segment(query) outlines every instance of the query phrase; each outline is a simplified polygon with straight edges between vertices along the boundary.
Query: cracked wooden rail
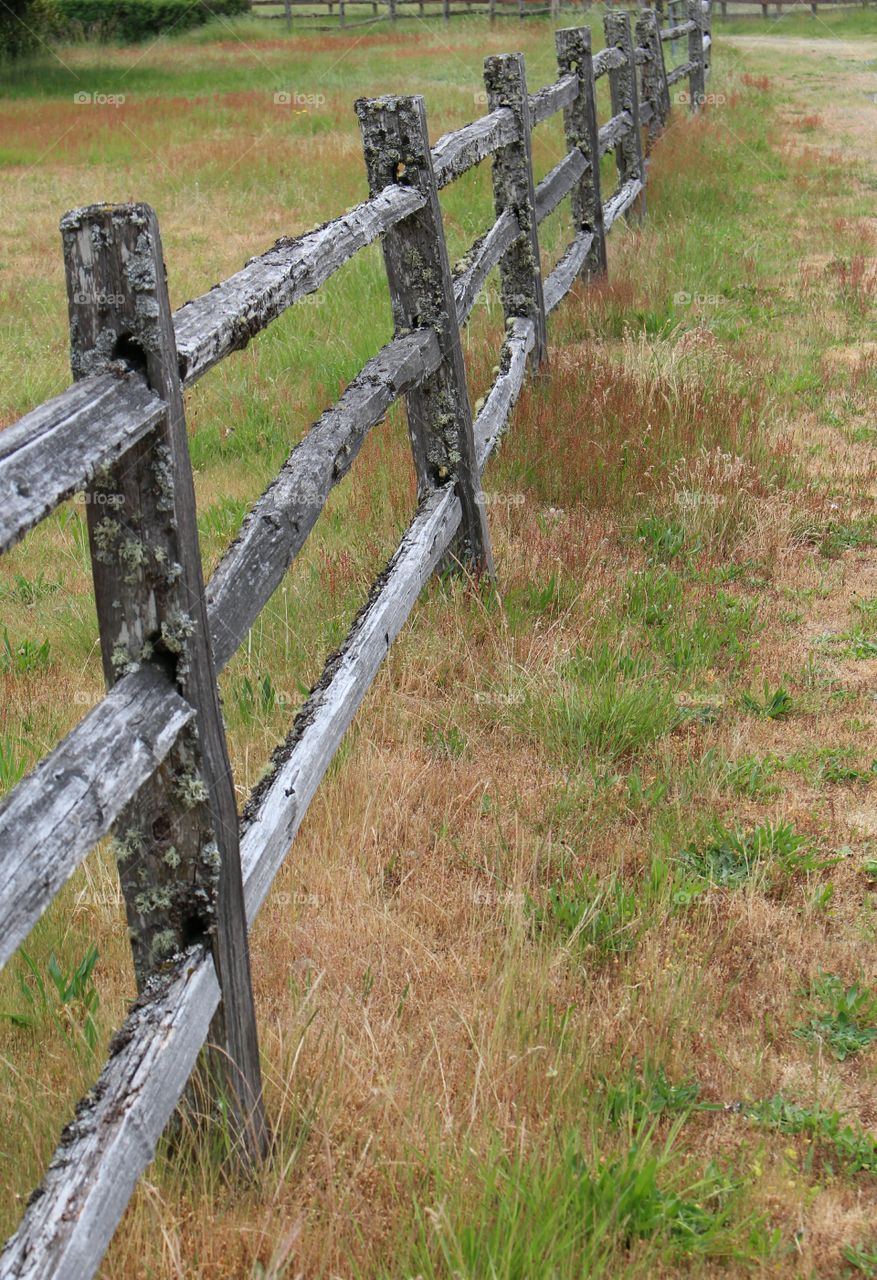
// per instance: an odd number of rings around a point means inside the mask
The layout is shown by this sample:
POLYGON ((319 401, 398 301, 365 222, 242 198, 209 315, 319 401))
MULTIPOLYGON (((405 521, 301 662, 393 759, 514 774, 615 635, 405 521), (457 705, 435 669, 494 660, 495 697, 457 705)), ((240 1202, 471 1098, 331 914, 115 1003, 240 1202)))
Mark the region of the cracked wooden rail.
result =
POLYGON ((85 1279, 94 1273, 207 1039, 224 1046, 242 1151, 257 1160, 265 1140, 246 938, 335 752, 424 586, 438 566, 493 572, 481 483, 528 374, 547 360, 546 319, 578 281, 585 285, 606 272, 606 237, 619 218, 641 204, 646 180, 642 125, 652 145, 670 113, 669 82, 690 75, 692 110, 700 105, 709 45, 708 18, 696 0, 689 7, 689 56, 678 74, 665 72, 662 32, 653 11, 639 13, 634 38, 627 13, 606 14, 606 49, 593 58, 588 28, 556 31, 558 80, 531 95, 520 54, 486 59, 487 115, 429 145, 422 100, 390 97, 358 104, 371 195, 348 213, 296 239, 283 239, 214 289, 170 314, 157 227, 147 206, 96 206, 64 218, 75 385, 0 434, 0 550, 6 549, 74 492, 108 493, 111 479, 128 504, 112 513, 89 501, 91 549, 108 692, 0 805, 0 963, 6 962, 96 841, 114 830, 141 994, 113 1041, 108 1062, 65 1132, 41 1185, 0 1258, 0 1277, 85 1279), (330 658, 241 816, 206 801, 230 782, 215 682, 300 552, 333 487, 349 472, 366 436, 400 397, 406 401, 419 494, 415 515, 340 648, 330 658), (250 512, 205 589, 202 582, 181 392, 377 239, 382 241, 396 332, 306 433, 250 512), (495 378, 473 416, 466 389, 460 333, 494 268, 499 268, 506 330, 495 378), (491 157, 495 221, 451 269, 438 190, 491 157), (540 182, 533 181, 531 129, 562 111, 566 152, 540 182), (574 237, 543 280, 538 227, 569 196, 574 237), (599 156, 615 151, 619 186, 606 198, 601 192, 599 156), (598 126, 595 82, 608 74, 613 116, 598 126), (88 300, 107 293, 120 301, 111 315, 88 300), (167 810, 170 826, 136 822, 167 810), (133 886, 131 859, 146 878, 133 886))

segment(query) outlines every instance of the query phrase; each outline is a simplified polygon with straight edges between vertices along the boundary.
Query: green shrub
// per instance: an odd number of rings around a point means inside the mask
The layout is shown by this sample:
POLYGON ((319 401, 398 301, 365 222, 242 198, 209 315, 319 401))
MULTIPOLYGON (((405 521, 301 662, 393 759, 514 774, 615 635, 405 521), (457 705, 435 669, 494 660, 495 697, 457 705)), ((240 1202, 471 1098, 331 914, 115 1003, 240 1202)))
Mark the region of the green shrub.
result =
POLYGON ((14 59, 34 51, 40 44, 49 26, 49 0, 5 0, 0 6, 0 59, 14 59))
POLYGON ((134 42, 151 38, 172 30, 179 32, 201 24, 213 16, 232 16, 249 12, 248 0, 164 0, 56 0, 57 9, 69 37, 134 42))

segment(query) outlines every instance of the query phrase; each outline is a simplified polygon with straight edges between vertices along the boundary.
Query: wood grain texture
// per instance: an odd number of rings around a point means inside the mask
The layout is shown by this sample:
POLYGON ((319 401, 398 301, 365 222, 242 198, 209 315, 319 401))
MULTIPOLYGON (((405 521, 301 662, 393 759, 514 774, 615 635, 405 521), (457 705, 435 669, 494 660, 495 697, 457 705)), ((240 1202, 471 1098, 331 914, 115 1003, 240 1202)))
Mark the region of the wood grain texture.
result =
POLYGON ((0 553, 5 552, 64 500, 90 485, 100 470, 117 459, 157 424, 164 408, 161 401, 140 376, 120 370, 79 382, 0 432, 0 553))
POLYGON ((120 876, 139 986, 171 956, 200 940, 211 947, 224 996, 212 1034, 220 1048, 209 1065, 246 1158, 256 1161, 267 1147, 239 856, 237 807, 211 650, 198 537, 195 498, 173 326, 159 232, 154 213, 147 205, 99 205, 66 214, 61 223, 70 321, 72 370, 76 379, 102 372, 107 360, 123 358, 140 370, 167 408, 152 437, 145 438, 101 478, 107 490, 123 498, 109 520, 93 502, 88 507, 94 588, 105 680, 110 688, 136 664, 152 662, 171 673, 180 693, 195 709, 196 719, 120 817, 115 829, 120 876))
POLYGON ((194 709, 182 699, 166 675, 154 667, 145 667, 122 679, 0 804, 0 966, 5 964, 95 843, 108 833, 114 820, 166 757, 182 729, 194 718, 194 709))
POLYGON ((505 430, 524 381, 528 366, 528 356, 535 340, 535 330, 531 320, 516 317, 510 324, 509 332, 501 350, 499 371, 475 423, 475 429, 479 468, 481 473, 505 430))
POLYGON ((339 401, 326 411, 291 453, 287 461, 247 516, 239 535, 216 568, 206 589, 213 651, 217 670, 223 669, 284 577, 313 527, 332 488, 347 474, 370 428, 380 421, 399 395, 422 383, 440 365, 441 353, 435 332, 425 329, 392 340, 349 385, 339 401))
POLYGON ((153 1158, 157 1143, 191 1074, 221 995, 211 954, 198 946, 176 961, 170 975, 151 978, 111 1044, 109 1059, 92 1090, 85 1096, 64 1132, 41 1185, 30 1199, 19 1227, 0 1254, 1 1280, 90 1280, 96 1270, 142 1172, 153 1158))
POLYGON ((454 271, 454 293, 458 325, 462 327, 468 318, 475 301, 489 273, 521 234, 518 219, 513 210, 505 209, 485 235, 475 242, 463 260, 456 264, 454 271))
POLYGON ((607 234, 616 220, 626 212, 640 195, 643 189, 643 181, 636 179, 623 185, 604 204, 604 221, 607 234))
POLYGON ((545 285, 546 310, 551 313, 566 295, 581 273, 592 247, 593 233, 585 231, 580 233, 564 253, 550 274, 545 285))
POLYGON ((381 664, 425 584, 451 544, 461 520, 461 506, 453 490, 447 487, 429 494, 420 505, 397 550, 378 580, 341 648, 328 659, 321 678, 299 712, 287 740, 275 752, 271 768, 253 792, 244 813, 241 849, 248 917, 254 919, 288 851, 316 789, 346 729, 363 700, 381 664))
POLYGON ((690 76, 693 69, 693 64, 689 61, 680 64, 667 73, 667 78, 668 86, 671 86, 680 80, 690 76))
POLYGON ((705 94, 704 12, 702 0, 688 0, 687 9, 690 27, 688 41, 688 59, 690 66, 689 87, 691 111, 696 113, 701 110, 705 94))
POLYGON ((577 75, 570 73, 561 76, 558 81, 530 95, 530 111, 531 127, 538 125, 560 111, 570 106, 579 94, 579 80, 577 75))
POLYGON ((660 33, 658 16, 653 9, 644 9, 636 16, 636 40, 650 51, 651 56, 641 69, 641 121, 648 125, 647 138, 647 150, 651 150, 666 125, 671 107, 664 55, 660 33))
POLYGON ((517 127, 514 114, 507 110, 496 110, 478 120, 442 137, 431 149, 432 161, 437 185, 441 189, 496 151, 497 147, 514 143, 517 137, 517 127))
POLYGON ((588 165, 570 194, 576 242, 583 242, 580 238, 590 236, 589 247, 580 269, 580 276, 587 281, 605 276, 607 268, 606 243, 601 194, 595 85, 590 28, 565 28, 554 33, 559 71, 563 74, 571 73, 578 77, 580 89, 576 99, 564 112, 564 131, 568 150, 579 149, 588 165))
POLYGON ((645 217, 645 190, 637 76, 633 53, 634 49, 629 12, 613 12, 605 13, 604 22, 606 45, 620 50, 624 56, 623 64, 609 71, 610 97, 613 117, 628 116, 631 124, 622 131, 614 142, 619 189, 630 183, 640 181, 640 194, 638 200, 626 207, 626 211, 633 210, 637 222, 645 217))
POLYGON ((575 148, 568 153, 541 181, 535 189, 535 204, 536 220, 539 225, 547 218, 573 189, 590 165, 579 149, 575 148))
POLYGON ((612 70, 622 67, 625 62, 625 57, 622 51, 610 46, 593 56, 593 66, 594 78, 598 79, 612 70))
POLYGON ((608 152, 616 148, 623 138, 633 128, 633 122, 629 113, 623 110, 600 127, 598 134, 598 149, 601 157, 608 152))
POLYGON ((455 557, 474 574, 494 574, 489 532, 483 507, 477 503, 478 478, 472 432, 472 418, 441 208, 432 163, 424 103, 421 97, 388 97, 357 101, 370 189, 373 195, 401 177, 425 198, 421 209, 385 233, 382 242, 396 334, 401 335, 416 327, 430 326, 436 331, 442 358, 437 371, 406 394, 408 424, 420 500, 436 488, 453 484, 464 512, 455 557))
POLYGON ((691 33, 694 29, 695 24, 691 19, 684 22, 667 28, 662 28, 660 33, 662 42, 673 41, 691 33))
POLYGON ((302 237, 279 239, 273 248, 252 260, 239 272, 174 312, 174 324, 181 376, 188 386, 230 352, 246 346, 250 339, 295 302, 313 292, 356 253, 396 223, 422 207, 423 199, 414 189, 393 184, 371 199, 302 237))
POLYGON ((547 335, 533 173, 530 113, 524 59, 522 54, 488 56, 484 63, 484 80, 490 106, 493 110, 503 107, 512 109, 517 123, 518 139, 515 144, 500 148, 494 156, 492 171, 495 213, 498 219, 507 208, 515 212, 521 231, 519 238, 504 255, 499 264, 503 307, 507 322, 519 317, 532 320, 535 338, 530 357, 534 372, 547 360, 547 335))

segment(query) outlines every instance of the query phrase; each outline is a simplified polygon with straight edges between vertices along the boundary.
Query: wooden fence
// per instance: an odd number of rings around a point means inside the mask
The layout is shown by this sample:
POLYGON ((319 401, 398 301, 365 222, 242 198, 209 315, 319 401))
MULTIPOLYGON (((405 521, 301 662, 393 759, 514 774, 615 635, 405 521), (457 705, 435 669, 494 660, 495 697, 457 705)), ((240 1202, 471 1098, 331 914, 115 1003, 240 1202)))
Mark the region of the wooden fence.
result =
POLYGON ((492 573, 491 545, 479 479, 515 405, 525 375, 547 359, 546 319, 572 287, 606 272, 606 236, 623 215, 644 215, 647 152, 668 119, 671 83, 687 76, 693 110, 701 103, 710 41, 702 0, 689 0, 687 20, 663 31, 654 11, 606 13, 606 49, 592 56, 589 28, 557 30, 558 81, 530 95, 522 54, 491 56, 484 61, 488 114, 429 145, 424 103, 418 96, 357 101, 371 197, 344 215, 297 239, 285 239, 204 295, 171 313, 157 219, 146 204, 78 208, 62 219, 74 384, 0 433, 0 552, 8 549, 73 493, 86 489, 91 560, 107 694, 0 806, 0 964, 5 964, 95 843, 113 831, 139 991, 96 1084, 82 1101, 0 1262, 1 1277, 83 1280, 93 1274, 206 1043, 210 1045, 202 1076, 227 1111, 242 1158, 257 1162, 267 1148, 247 932, 284 860, 322 776, 425 583, 439 564, 463 566, 475 575, 492 573), (298 444, 252 510, 205 588, 203 581, 183 401, 183 390, 324 282, 362 247, 381 237, 396 332, 298 444), (405 399, 419 493, 415 515, 339 650, 333 654, 238 820, 217 681, 304 544, 332 488, 348 473, 368 432, 401 396, 405 399), (494 383, 473 421, 459 334, 490 271, 498 266, 507 330, 494 383), (439 201, 439 190, 490 156, 496 220, 451 273, 439 201), (543 281, 537 228, 569 195, 575 238, 543 281), (530 131, 562 110, 567 152, 541 182, 534 183, 530 131), (600 158, 614 151, 619 185, 606 199, 601 195, 600 158), (595 83, 609 79, 612 117, 598 125, 595 83), (683 38, 688 57, 667 74, 662 46, 683 38))
POLYGON ((556 18, 563 10, 573 10, 580 13, 591 5, 580 0, 250 0, 252 13, 261 18, 283 20, 290 29, 295 19, 306 21, 337 18, 337 25, 341 27, 359 26, 384 21, 394 22, 400 19, 434 17, 446 20, 458 16, 489 16, 492 21, 499 18, 516 17, 522 20, 528 17, 549 14, 556 18), (368 14, 365 18, 356 18, 357 11, 368 14), (348 19, 352 10, 354 21, 348 19))

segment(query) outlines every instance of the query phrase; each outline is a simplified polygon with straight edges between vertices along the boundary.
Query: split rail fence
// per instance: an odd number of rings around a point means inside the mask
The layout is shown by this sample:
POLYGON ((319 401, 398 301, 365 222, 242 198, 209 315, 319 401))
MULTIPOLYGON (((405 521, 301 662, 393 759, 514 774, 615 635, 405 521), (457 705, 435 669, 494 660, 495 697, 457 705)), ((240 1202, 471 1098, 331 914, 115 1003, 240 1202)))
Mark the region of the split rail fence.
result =
POLYGON ((290 29, 295 19, 307 21, 337 17, 338 27, 353 27, 385 21, 395 22, 404 18, 441 18, 446 21, 457 16, 489 16, 492 21, 498 18, 517 17, 522 20, 528 17, 549 14, 556 18, 563 10, 574 10, 580 13, 591 5, 583 5, 580 0, 251 0, 251 11, 260 18, 285 21, 290 29), (371 16, 357 17, 357 12, 367 14, 371 16))
POLYGON ((93 1274, 206 1045, 198 1076, 228 1113, 242 1160, 259 1161, 271 1140, 263 1106, 247 935, 345 731, 424 586, 438 565, 493 573, 480 476, 508 421, 526 375, 547 360, 546 319, 573 286, 606 273, 606 236, 623 215, 643 217, 648 150, 668 119, 671 83, 687 76, 693 110, 701 103, 711 43, 703 0, 689 0, 687 21, 662 30, 654 11, 605 15, 606 48, 593 55, 589 28, 556 31, 559 79, 531 95, 520 53, 485 59, 488 115, 429 144, 424 103, 418 96, 357 101, 371 197, 342 216, 297 239, 285 239, 202 296, 171 313, 157 220, 148 205, 95 205, 62 218, 74 385, 0 433, 0 552, 6 551, 73 493, 86 490, 92 570, 107 694, 0 805, 0 964, 5 964, 97 841, 113 832, 139 992, 96 1083, 80 1104, 0 1261, 0 1277, 83 1280, 93 1274), (182 392, 380 236, 396 332, 303 438, 251 511, 207 585, 203 580, 182 392), (339 650, 332 655, 239 820, 216 680, 289 570, 333 488, 349 471, 366 436, 399 397, 404 398, 419 492, 416 513, 339 650), (495 380, 473 421, 459 333, 492 269, 499 268, 506 332, 495 380), (451 273, 439 200, 439 190, 490 156, 496 220, 451 273), (537 185, 534 181, 530 131, 562 110, 567 153, 537 185), (575 238, 543 281, 538 228, 570 196, 575 238), (602 198, 599 160, 614 151, 618 189, 602 198), (667 74, 662 46, 684 37, 689 57, 667 74), (608 78, 612 117, 598 125, 595 84, 608 78))

